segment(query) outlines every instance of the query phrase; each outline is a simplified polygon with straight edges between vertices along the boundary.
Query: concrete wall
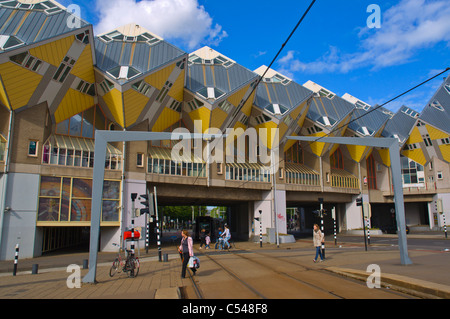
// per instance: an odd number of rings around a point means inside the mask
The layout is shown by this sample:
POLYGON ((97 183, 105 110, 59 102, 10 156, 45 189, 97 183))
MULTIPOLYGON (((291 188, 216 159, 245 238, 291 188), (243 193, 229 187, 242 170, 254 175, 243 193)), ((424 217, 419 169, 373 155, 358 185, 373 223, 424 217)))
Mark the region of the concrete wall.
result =
MULTIPOLYGON (((266 235, 266 228, 275 228, 275 217, 273 214, 273 196, 271 191, 263 192, 262 200, 254 202, 253 217, 262 217, 262 233, 266 235), (259 210, 262 210, 262 214, 260 216, 259 210)), ((276 198, 277 210, 276 209, 277 216, 278 232, 286 234, 287 233, 286 214, 286 190, 277 190, 276 194, 276 198)), ((254 221, 254 228, 255 235, 259 235, 260 225, 261 221, 254 221)))
POLYGON ((8 182, 8 188, 6 192, 6 201, 5 206, 11 208, 10 212, 5 213, 3 219, 0 260, 10 260, 14 259, 15 250, 15 246, 18 242, 20 246, 19 258, 32 258, 40 255, 41 251, 37 250, 35 246, 40 247, 39 243, 35 243, 36 226, 39 183, 39 175, 35 174, 9 173, 8 182))

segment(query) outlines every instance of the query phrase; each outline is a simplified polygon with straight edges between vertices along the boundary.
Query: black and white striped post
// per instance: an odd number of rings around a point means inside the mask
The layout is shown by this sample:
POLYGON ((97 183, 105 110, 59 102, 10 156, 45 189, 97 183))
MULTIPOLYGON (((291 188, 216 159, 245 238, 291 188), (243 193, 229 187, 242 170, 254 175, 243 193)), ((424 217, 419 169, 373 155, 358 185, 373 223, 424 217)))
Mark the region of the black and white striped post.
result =
POLYGON ((336 247, 337 244, 337 236, 336 223, 335 206, 333 206, 331 211, 332 213, 333 224, 334 236, 334 241, 336 247))
POLYGON ((130 249, 133 256, 135 253, 135 243, 134 238, 135 240, 134 225, 134 220, 136 212, 135 211, 135 200, 137 197, 137 193, 131 193, 132 206, 131 219, 131 245, 130 249))
POLYGON ((367 240, 369 246, 370 244, 370 226, 369 219, 366 219, 367 231, 367 240))
POLYGON ((158 252, 159 260, 161 263, 162 259, 161 245, 160 236, 160 230, 158 212, 157 200, 156 185, 154 188, 154 209, 156 221, 157 234, 157 238, 158 252))
POLYGON ((262 210, 259 210, 260 217, 256 220, 258 220, 260 225, 259 238, 260 244, 260 248, 262 248, 262 210))
POLYGON ((15 249, 14 268, 13 266, 13 276, 16 276, 18 264, 19 248, 19 244, 16 244, 15 249))
MULTIPOLYGON (((324 215, 323 202, 323 198, 319 198, 320 208, 321 227, 321 231, 323 235, 324 236, 325 236, 324 227, 324 215)), ((323 241, 321 246, 322 254, 323 259, 325 259, 325 242, 323 241)))
POLYGON ((447 235, 447 230, 445 218, 445 213, 443 213, 443 219, 444 231, 446 240, 448 238, 447 235))
POLYGON ((146 254, 148 254, 149 246, 149 236, 150 224, 149 217, 148 215, 150 214, 146 214, 146 233, 145 244, 146 254))
POLYGON ((130 249, 133 256, 135 253, 135 239, 134 222, 134 218, 132 218, 131 223, 131 242, 130 249))

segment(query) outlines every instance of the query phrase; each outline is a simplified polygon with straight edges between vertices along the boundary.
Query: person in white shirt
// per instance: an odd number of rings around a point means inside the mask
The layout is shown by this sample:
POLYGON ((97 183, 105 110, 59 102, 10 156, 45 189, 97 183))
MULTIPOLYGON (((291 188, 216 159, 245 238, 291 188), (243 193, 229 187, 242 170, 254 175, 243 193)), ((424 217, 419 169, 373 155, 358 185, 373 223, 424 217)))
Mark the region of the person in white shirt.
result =
POLYGON ((223 243, 227 245, 227 249, 231 248, 230 247, 230 244, 228 242, 231 237, 230 231, 227 224, 224 225, 225 229, 224 231, 221 235, 221 236, 223 239, 223 243))

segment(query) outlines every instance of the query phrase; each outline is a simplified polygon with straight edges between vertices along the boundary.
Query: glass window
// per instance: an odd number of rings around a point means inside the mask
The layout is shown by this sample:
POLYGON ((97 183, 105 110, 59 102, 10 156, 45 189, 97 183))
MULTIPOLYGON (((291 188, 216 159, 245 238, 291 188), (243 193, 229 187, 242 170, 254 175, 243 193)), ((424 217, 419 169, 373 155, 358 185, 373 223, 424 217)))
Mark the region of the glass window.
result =
POLYGON ((31 140, 33 141, 29 141, 28 152, 28 156, 37 156, 38 142, 39 141, 37 141, 31 140))
POLYGON ((70 118, 70 129, 69 134, 72 136, 81 136, 82 124, 82 116, 81 114, 77 114, 70 118))
POLYGON ((62 122, 58 123, 56 126, 56 132, 57 134, 68 135, 69 133, 69 125, 70 119, 67 119, 62 122))

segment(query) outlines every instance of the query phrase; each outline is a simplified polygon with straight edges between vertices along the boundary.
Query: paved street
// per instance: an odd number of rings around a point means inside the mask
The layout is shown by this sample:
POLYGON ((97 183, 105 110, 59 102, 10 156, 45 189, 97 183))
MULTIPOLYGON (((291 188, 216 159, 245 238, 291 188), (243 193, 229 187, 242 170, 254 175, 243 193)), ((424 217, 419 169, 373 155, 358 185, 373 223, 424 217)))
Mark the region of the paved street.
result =
MULTIPOLYGON (((339 236, 337 246, 331 237, 327 237, 326 260, 322 263, 313 263, 314 252, 311 239, 299 239, 296 243, 276 245, 266 243, 261 249, 258 243, 246 242, 238 242, 233 252, 218 252, 214 250, 199 250, 199 245, 195 243, 195 252, 202 262, 194 281, 200 288, 203 299, 252 299, 257 298, 280 299, 291 298, 298 299, 311 298, 315 299, 332 298, 361 299, 434 298, 450 298, 450 278, 441 275, 448 269, 450 253, 442 249, 449 241, 434 237, 409 238, 409 255, 414 264, 406 266, 400 264, 399 252, 393 236, 374 237, 368 251, 364 251, 364 245, 359 236, 339 236), (381 289, 369 289, 366 284, 367 267, 372 264, 380 266, 381 282, 381 289)), ((67 280, 71 273, 67 273, 67 265, 76 263, 81 266, 88 253, 67 254, 19 260, 18 276, 12 276, 11 271, 12 261, 0 262, 0 299, 177 299, 184 298, 197 299, 191 279, 180 279, 181 264, 176 251, 176 245, 163 246, 163 254, 168 254, 169 262, 159 262, 156 247, 152 247, 148 255, 141 251, 141 269, 138 278, 128 278, 123 274, 110 278, 108 273, 114 254, 108 253, 99 253, 99 262, 97 270, 97 284, 82 284, 80 288, 68 289, 67 280), (34 263, 39 263, 39 274, 32 275, 27 269, 34 263)), ((81 268, 81 277, 88 271, 81 268)))

